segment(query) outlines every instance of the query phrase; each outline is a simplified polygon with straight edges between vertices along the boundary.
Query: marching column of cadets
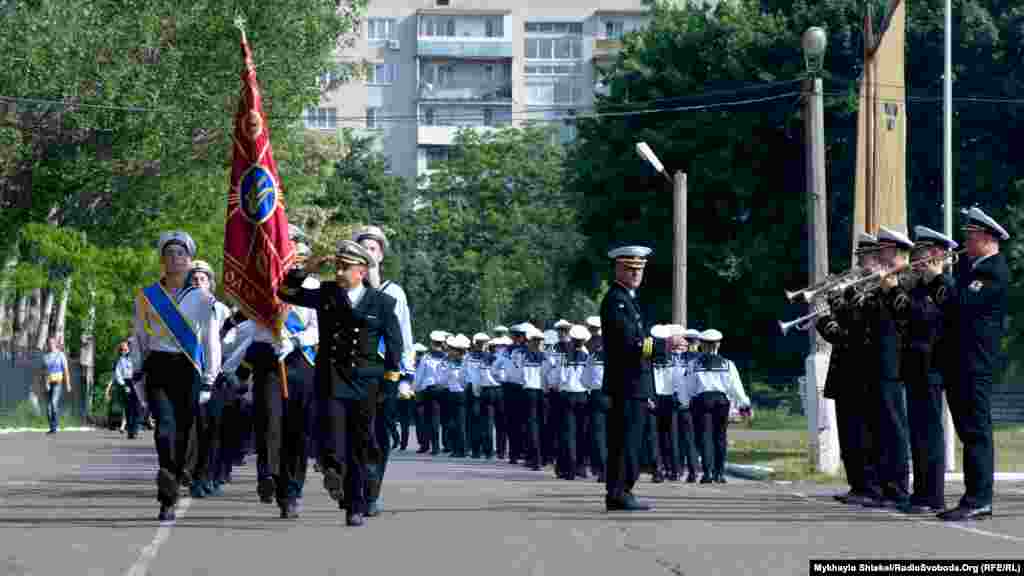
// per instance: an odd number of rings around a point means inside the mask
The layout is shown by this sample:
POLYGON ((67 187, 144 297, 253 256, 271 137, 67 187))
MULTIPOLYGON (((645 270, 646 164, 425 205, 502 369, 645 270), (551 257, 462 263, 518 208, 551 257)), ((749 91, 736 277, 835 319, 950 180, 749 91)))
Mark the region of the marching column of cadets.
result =
MULTIPOLYGON (((599 317, 590 317, 583 326, 561 321, 556 326, 568 339, 544 346, 544 333, 529 323, 495 327, 494 339, 482 332, 469 337, 437 330, 430 333, 431 349, 418 344, 414 382, 403 394, 416 404, 415 421, 420 454, 458 458, 504 459, 537 471, 552 463, 556 477, 567 480, 593 476, 603 483, 607 460, 606 420, 609 402, 602 390, 604 356, 599 317)), ((704 470, 700 483, 724 483, 729 416, 732 406, 750 418, 751 405, 734 364, 718 353, 723 335, 717 330, 696 331, 673 325, 656 325, 651 330, 652 337, 665 338, 674 333, 685 336, 687 344, 655 359, 655 387, 658 399, 651 407, 644 436, 646 463, 653 482, 676 481, 698 482, 698 470, 704 470)))

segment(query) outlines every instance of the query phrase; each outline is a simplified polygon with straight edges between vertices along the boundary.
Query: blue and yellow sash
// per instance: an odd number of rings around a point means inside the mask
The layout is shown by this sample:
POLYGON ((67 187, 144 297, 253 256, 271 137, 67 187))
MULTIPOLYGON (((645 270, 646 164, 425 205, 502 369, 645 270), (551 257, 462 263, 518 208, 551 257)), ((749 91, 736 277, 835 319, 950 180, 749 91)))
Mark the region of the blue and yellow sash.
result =
MULTIPOLYGON (((302 320, 295 311, 294 309, 290 309, 285 322, 285 327, 291 336, 295 336, 304 331, 306 327, 302 320)), ((311 366, 315 366, 316 352, 315 348, 311 346, 301 346, 300 350, 303 356, 311 366)))
POLYGON ((200 373, 204 372, 206 362, 205 353, 200 340, 178 305, 164 289, 161 284, 158 282, 142 289, 142 293, 150 307, 156 314, 166 331, 171 334, 176 344, 189 359, 200 373))

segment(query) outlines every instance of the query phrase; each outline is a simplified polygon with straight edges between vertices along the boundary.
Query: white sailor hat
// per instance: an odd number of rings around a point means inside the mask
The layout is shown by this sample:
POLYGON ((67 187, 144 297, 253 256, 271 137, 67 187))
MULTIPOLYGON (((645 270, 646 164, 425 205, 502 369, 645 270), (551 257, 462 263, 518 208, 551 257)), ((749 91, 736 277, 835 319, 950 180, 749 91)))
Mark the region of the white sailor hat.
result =
POLYGON ((693 329, 686 329, 684 333, 684 337, 688 340, 700 340, 702 334, 699 330, 693 329))
POLYGON ((947 236, 924 226, 915 226, 914 231, 916 241, 914 246, 934 246, 948 250, 955 250, 959 244, 947 236))
POLYGON ((448 337, 446 341, 447 346, 455 349, 464 350, 470 348, 471 344, 469 339, 461 333, 456 335, 448 337))
POLYGON ((517 325, 519 329, 518 331, 519 333, 528 335, 530 331, 535 331, 539 332, 541 331, 530 322, 524 322, 517 325))
POLYGON ((508 337, 503 335, 496 338, 490 340, 488 343, 491 346, 508 346, 513 344, 512 340, 508 337))
POLYGON ((527 331, 526 323, 519 323, 517 324, 513 324, 510 328, 510 333, 514 334, 518 334, 525 335, 527 331))
POLYGON ((474 343, 479 342, 486 342, 492 340, 487 333, 479 332, 473 335, 472 340, 474 343))
POLYGON ((647 257, 651 254, 652 249, 644 246, 632 245, 612 249, 608 254, 608 257, 624 264, 627 268, 640 269, 645 268, 647 257))
POLYGON ((565 329, 569 329, 573 326, 570 322, 564 319, 559 319, 553 326, 556 330, 565 329))
POLYGON ((963 213, 966 219, 961 228, 965 231, 980 231, 988 233, 998 240, 1009 240, 1010 237, 1007 231, 993 219, 986 214, 979 208, 975 206, 963 213))
POLYGON ((303 230, 299 227, 293 224, 289 223, 288 229, 289 231, 289 239, 294 242, 301 242, 305 243, 307 241, 306 236, 303 230))
POLYGON ((668 325, 657 324, 651 327, 650 332, 651 336, 655 338, 662 339, 668 338, 671 335, 669 329, 668 325))
POLYGON ((190 235, 182 231, 170 231, 160 235, 158 242, 158 252, 162 255, 166 246, 170 244, 176 244, 186 249, 190 257, 194 257, 196 253, 196 244, 190 235))
POLYGON ((428 350, 428 348, 422 344, 418 342, 413 345, 413 350, 418 353, 424 352, 428 350))
POLYGON ((439 343, 445 343, 447 336, 448 336, 446 332, 438 330, 434 330, 429 334, 429 338, 432 342, 439 343))
POLYGON ((601 321, 600 316, 590 316, 586 318, 585 322, 587 326, 597 329, 601 329, 601 321))
POLYGON ((525 335, 528 340, 545 340, 545 334, 538 329, 527 323, 527 327, 525 331, 525 335))
POLYGON ((857 245, 854 252, 861 253, 873 251, 878 249, 878 240, 874 235, 864 232, 858 234, 857 245))
POLYGON ((506 334, 509 332, 509 328, 503 325, 498 325, 491 330, 497 334, 506 334))
POLYGON ((900 231, 896 231, 885 227, 880 227, 877 237, 879 247, 882 248, 892 246, 908 250, 912 249, 914 245, 912 241, 908 238, 906 234, 900 231))
POLYGON ((190 272, 194 272, 196 271, 205 273, 209 279, 213 280, 215 276, 212 267, 209 263, 204 260, 197 260, 192 261, 190 272))
POLYGON ((713 329, 708 329, 701 333, 700 340, 706 342, 718 342, 722 340, 723 336, 721 332, 717 330, 713 329))
POLYGON ((580 325, 574 325, 570 328, 569 335, 571 339, 587 341, 591 338, 591 334, 584 326, 580 325))
POLYGON ((385 253, 388 249, 388 242, 386 236, 381 228, 377 226, 369 225, 356 229, 353 234, 352 240, 358 243, 365 239, 372 239, 378 242, 385 253))
POLYGON ((545 344, 550 345, 558 344, 559 340, 558 332, 554 330, 547 330, 542 333, 544 340, 545 344))

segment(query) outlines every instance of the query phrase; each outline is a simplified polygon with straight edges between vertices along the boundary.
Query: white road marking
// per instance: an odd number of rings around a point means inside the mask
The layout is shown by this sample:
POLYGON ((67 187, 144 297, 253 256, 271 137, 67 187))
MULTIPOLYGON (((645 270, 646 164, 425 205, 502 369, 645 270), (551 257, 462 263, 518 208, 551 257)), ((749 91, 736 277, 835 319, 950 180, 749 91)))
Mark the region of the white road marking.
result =
POLYGON ((141 551, 138 560, 125 572, 125 576, 146 576, 149 572, 149 566, 156 557, 160 547, 168 540, 172 530, 177 520, 184 517, 191 503, 191 497, 185 497, 180 500, 176 508, 176 519, 161 523, 151 543, 144 547, 141 551))

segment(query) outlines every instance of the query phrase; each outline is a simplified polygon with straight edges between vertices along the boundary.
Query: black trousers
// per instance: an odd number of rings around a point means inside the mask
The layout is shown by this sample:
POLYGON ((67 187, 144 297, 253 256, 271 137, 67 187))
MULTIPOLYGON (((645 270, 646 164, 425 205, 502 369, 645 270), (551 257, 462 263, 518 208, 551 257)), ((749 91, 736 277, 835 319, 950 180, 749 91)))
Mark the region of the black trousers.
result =
POLYGON ((702 430, 701 436, 702 442, 702 458, 704 475, 710 477, 716 477, 724 474, 724 466, 727 454, 727 432, 730 403, 725 394, 721 392, 703 392, 694 397, 691 407, 695 409, 694 416, 702 430))
POLYGON ((894 380, 881 380, 879 384, 878 394, 879 406, 876 425, 878 442, 875 447, 878 454, 877 477, 882 496, 887 499, 902 503, 909 501, 909 471, 908 436, 904 386, 902 381, 894 380))
POLYGON ((619 499, 631 492, 640 474, 641 454, 644 430, 649 413, 647 398, 609 397, 610 406, 608 410, 607 425, 607 439, 608 455, 606 475, 606 490, 608 498, 619 499))
POLYGON ((223 408, 223 398, 215 391, 212 398, 205 404, 196 406, 192 439, 195 456, 192 472, 193 481, 212 481, 214 468, 220 456, 221 448, 221 435, 223 408))
POLYGON ((504 386, 498 386, 489 389, 493 390, 493 423, 495 452, 497 457, 502 458, 506 457, 508 445, 507 414, 504 386))
POLYGON ((260 478, 268 476, 275 477, 275 482, 280 485, 279 476, 282 466, 281 454, 284 430, 284 400, 281 393, 281 386, 277 356, 272 346, 267 343, 252 343, 247 353, 247 357, 253 366, 253 412, 255 444, 258 461, 257 473, 260 478))
POLYGON ((448 446, 451 450, 453 456, 462 457, 466 456, 467 440, 466 428, 467 408, 467 397, 465 391, 448 391, 446 394, 446 403, 448 407, 449 439, 448 446))
POLYGON ((447 393, 444 389, 437 387, 433 387, 423 391, 424 399, 424 417, 426 443, 430 448, 432 455, 440 454, 441 450, 441 442, 442 414, 441 410, 443 402, 443 396, 447 393))
POLYGON ((407 450, 408 444, 410 427, 415 419, 416 411, 416 404, 415 399, 399 399, 396 401, 397 411, 397 416, 399 424, 400 440, 399 445, 401 450, 407 450))
POLYGON ((119 395, 124 411, 124 416, 126 421, 125 426, 127 434, 132 435, 137 434, 140 424, 140 417, 141 407, 134 383, 130 381, 126 386, 118 386, 119 395))
POLYGON ((523 404, 522 408, 525 416, 526 430, 526 436, 523 440, 523 458, 530 464, 541 465, 543 456, 542 452, 540 420, 543 408, 544 391, 539 389, 524 389, 522 391, 523 404))
POLYGON ((960 501, 961 506, 976 507, 991 505, 993 497, 994 471, 994 449, 992 429, 991 406, 992 375, 965 373, 955 382, 948 382, 946 386, 950 393, 950 405, 956 431, 963 445, 963 465, 965 485, 965 492, 960 501))
POLYGON ((343 477, 344 499, 341 506, 351 514, 365 514, 367 510, 367 480, 368 466, 376 464, 377 460, 373 438, 373 422, 376 406, 377 384, 369 384, 366 391, 369 399, 342 399, 334 397, 329 391, 319 390, 318 395, 320 404, 322 451, 321 458, 322 466, 335 470, 343 477))
POLYGON ((679 459, 678 464, 680 473, 685 465, 689 475, 696 475, 699 465, 696 446, 696 437, 694 431, 694 426, 691 409, 688 405, 687 407, 679 407, 677 411, 677 418, 679 459))
POLYGON ((661 464, 664 470, 671 475, 677 475, 679 471, 679 437, 676 399, 674 395, 658 395, 656 399, 656 413, 658 437, 658 446, 660 450, 661 464))
POLYGON ((523 432, 525 419, 523 415, 523 387, 510 383, 502 383, 502 387, 505 412, 505 431, 508 443, 508 458, 513 464, 519 459, 524 457, 523 432))
POLYGON ((642 445, 642 459, 641 466, 643 470, 656 474, 660 471, 662 463, 661 462, 656 411, 648 407, 643 436, 642 445))
POLYGON ((560 448, 559 469, 564 476, 569 479, 574 479, 577 474, 585 473, 586 456, 589 445, 586 429, 588 405, 586 392, 559 392, 559 408, 561 426, 559 444, 560 448))
POLYGON ((397 384, 384 382, 380 384, 382 391, 376 399, 376 408, 373 419, 373 434, 370 452, 371 456, 367 476, 367 501, 376 501, 379 497, 390 456, 392 450, 391 433, 395 419, 397 407, 397 384))
POLYGON ((221 423, 221 444, 220 457, 213 470, 213 481, 227 482, 231 477, 235 460, 242 456, 241 449, 242 445, 243 423, 241 407, 241 399, 236 396, 228 399, 225 403, 221 423))
POLYGON ((866 472, 868 468, 870 455, 865 440, 867 432, 865 430, 868 421, 863 396, 856 394, 845 394, 834 399, 836 411, 840 456, 843 463, 848 483, 853 493, 875 497, 877 490, 872 487, 873 482, 869 482, 866 472))
POLYGON ((465 425, 466 451, 478 457, 480 452, 479 441, 479 429, 478 421, 480 413, 479 402, 479 398, 473 395, 472 391, 467 387, 464 394, 466 409, 465 425))
MULTIPOLYGON (((154 438, 160 467, 179 478, 186 469, 188 441, 194 417, 194 408, 198 391, 198 375, 193 365, 183 353, 151 352, 145 362, 147 402, 155 420, 154 438)), ((176 489, 173 493, 158 493, 158 500, 164 504, 174 504, 178 497, 176 489)))
POLYGON ((316 402, 314 369, 296 350, 286 360, 289 397, 284 406, 283 434, 280 459, 282 467, 278 473, 277 492, 278 500, 302 497, 312 445, 309 440, 316 414, 315 409, 316 402))
POLYGON ((430 447, 430 435, 428 430, 429 410, 430 399, 428 390, 423 389, 416 392, 415 403, 415 425, 417 442, 420 450, 426 452, 430 447))
POLYGON ((556 462, 560 449, 560 436, 561 404, 558 391, 544 390, 542 397, 542 409, 539 414, 542 446, 542 463, 545 465, 552 462, 556 462))
POLYGON ((499 413, 498 406, 502 400, 502 388, 494 386, 480 388, 480 396, 478 400, 479 414, 476 430, 478 430, 478 449, 483 456, 490 458, 495 455, 495 432, 497 417, 499 413))
POLYGON ((939 373, 929 373, 925 382, 908 382, 907 391, 907 414, 913 470, 913 478, 911 499, 913 503, 936 507, 944 507, 945 501, 944 486, 945 464, 945 453, 942 400, 942 379, 939 373))
POLYGON ((596 475, 605 475, 607 467, 608 451, 607 436, 608 432, 607 423, 609 404, 607 396, 600 390, 591 390, 588 394, 589 419, 591 444, 590 449, 590 469, 596 475))

